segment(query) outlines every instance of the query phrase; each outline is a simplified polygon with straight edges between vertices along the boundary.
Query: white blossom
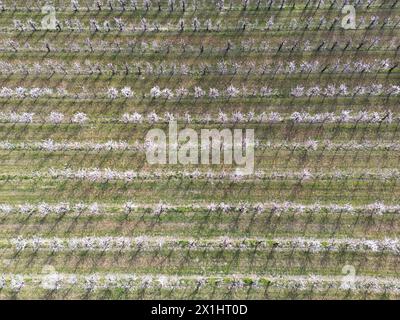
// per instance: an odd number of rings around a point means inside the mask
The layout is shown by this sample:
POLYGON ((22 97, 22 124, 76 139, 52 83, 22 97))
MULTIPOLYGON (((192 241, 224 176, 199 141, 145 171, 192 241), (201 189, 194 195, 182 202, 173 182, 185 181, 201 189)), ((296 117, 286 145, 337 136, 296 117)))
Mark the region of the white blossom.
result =
POLYGON ((81 124, 81 125, 86 123, 90 120, 89 119, 85 113, 79 112, 75 114, 74 114, 71 120, 72 123, 81 124))

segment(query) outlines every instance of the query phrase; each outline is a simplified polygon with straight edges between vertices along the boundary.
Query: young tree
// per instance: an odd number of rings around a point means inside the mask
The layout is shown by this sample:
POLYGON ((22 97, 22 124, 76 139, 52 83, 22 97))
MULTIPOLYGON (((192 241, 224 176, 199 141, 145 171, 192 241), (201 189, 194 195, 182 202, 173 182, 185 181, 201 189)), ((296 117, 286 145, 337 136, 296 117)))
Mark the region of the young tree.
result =
POLYGON ((59 124, 63 122, 64 118, 64 114, 57 112, 51 112, 48 118, 48 121, 53 124, 59 124))
POLYGON ((75 114, 74 114, 72 118, 71 117, 71 122, 73 123, 82 125, 88 122, 89 119, 85 113, 79 112, 75 114))

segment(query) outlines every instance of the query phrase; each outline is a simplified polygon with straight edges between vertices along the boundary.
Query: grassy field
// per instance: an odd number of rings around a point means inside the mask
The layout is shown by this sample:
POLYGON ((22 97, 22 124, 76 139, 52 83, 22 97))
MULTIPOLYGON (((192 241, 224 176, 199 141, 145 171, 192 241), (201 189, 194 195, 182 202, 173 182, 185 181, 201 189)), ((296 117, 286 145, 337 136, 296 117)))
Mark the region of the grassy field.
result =
POLYGON ((342 1, 221 1, 185 1, 151 0, 147 9, 143 0, 134 8, 129 1, 99 1, 53 1, 58 26, 53 30, 41 30, 43 1, 6 1, 0 3, 0 299, 385 299, 399 299, 400 219, 400 57, 400 2, 375 0, 355 5, 356 25, 354 30, 343 29, 342 1), (255 129, 255 174, 237 180, 229 176, 235 165, 150 165, 143 148, 148 131, 156 127, 168 131, 168 117, 171 113, 178 120, 179 128, 255 129), (132 171, 143 175, 136 178, 104 178, 95 180, 85 177, 54 175, 52 170, 79 172, 83 169, 121 174, 132 171), (140 121, 125 120, 136 113, 142 116, 140 121), (86 120, 74 120, 78 113, 85 113, 86 120), (297 120, 298 113, 308 116, 306 120, 297 120), (190 175, 196 170, 203 174, 200 178, 190 175), (209 170, 215 174, 214 178, 205 177, 209 170), (229 94, 229 86, 237 90, 236 94, 229 94), (121 143, 124 147, 109 147, 113 143, 121 143), (123 88, 129 88, 131 94, 124 95, 123 88), (160 95, 151 93, 159 87, 160 95), (336 246, 334 240, 346 242, 336 246))

